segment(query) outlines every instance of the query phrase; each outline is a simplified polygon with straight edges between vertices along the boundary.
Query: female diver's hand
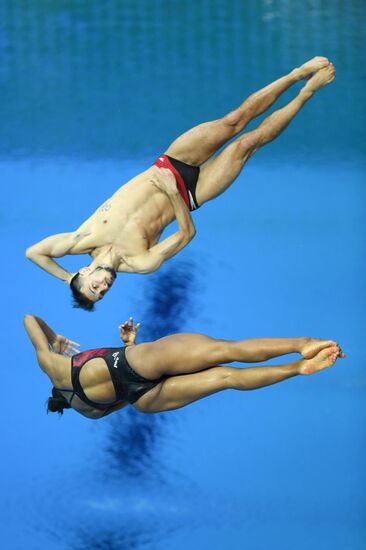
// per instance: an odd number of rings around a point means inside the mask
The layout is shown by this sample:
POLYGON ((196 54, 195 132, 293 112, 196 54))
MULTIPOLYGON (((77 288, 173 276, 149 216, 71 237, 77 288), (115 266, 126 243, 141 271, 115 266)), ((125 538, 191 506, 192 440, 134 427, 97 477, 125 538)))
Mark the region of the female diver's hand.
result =
POLYGON ((75 354, 81 351, 77 348, 81 345, 64 337, 64 336, 57 334, 52 344, 52 348, 54 352, 59 354, 68 356, 70 357, 75 354))
POLYGON ((133 326, 133 319, 134 318, 130 317, 129 321, 127 321, 121 325, 119 326, 120 332, 120 336, 122 340, 125 344, 126 346, 135 344, 136 336, 137 336, 137 332, 140 326, 140 322, 133 326))

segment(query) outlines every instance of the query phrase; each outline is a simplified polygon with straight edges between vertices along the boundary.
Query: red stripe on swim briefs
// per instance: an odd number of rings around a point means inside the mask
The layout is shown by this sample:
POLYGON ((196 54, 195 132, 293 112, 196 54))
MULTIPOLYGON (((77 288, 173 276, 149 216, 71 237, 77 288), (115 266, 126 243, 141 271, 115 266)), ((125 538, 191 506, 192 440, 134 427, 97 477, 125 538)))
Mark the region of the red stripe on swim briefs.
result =
POLYGON ((153 164, 159 167, 169 169, 174 175, 177 183, 178 189, 180 193, 189 210, 190 208, 190 204, 188 195, 186 187, 183 178, 167 157, 166 155, 161 155, 153 164))

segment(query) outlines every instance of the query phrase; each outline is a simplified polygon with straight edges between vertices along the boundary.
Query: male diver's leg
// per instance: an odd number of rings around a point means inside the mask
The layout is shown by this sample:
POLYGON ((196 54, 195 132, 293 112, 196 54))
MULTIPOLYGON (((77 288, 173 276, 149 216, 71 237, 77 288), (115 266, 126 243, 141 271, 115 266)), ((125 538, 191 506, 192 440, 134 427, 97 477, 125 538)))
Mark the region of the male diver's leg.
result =
POLYGON ((300 374, 312 374, 333 365, 338 356, 337 347, 321 350, 313 359, 308 360, 304 359, 283 365, 245 368, 233 368, 225 366, 216 366, 197 373, 170 377, 148 392, 134 404, 138 410, 149 413, 160 412, 180 408, 193 402, 225 389, 250 390, 257 389, 280 382, 300 374))
POLYGON ((140 374, 149 379, 156 379, 165 375, 177 375, 197 372, 221 363, 242 362, 258 362, 265 361, 271 358, 291 353, 300 353, 309 358, 317 353, 323 348, 331 346, 338 346, 335 342, 327 340, 318 340, 307 338, 258 338, 233 341, 211 338, 202 334, 188 333, 179 333, 162 338, 153 342, 140 344, 126 349, 126 357, 129 364, 140 374))
POLYGON ((330 63, 324 68, 318 71, 306 84, 295 98, 281 109, 277 110, 270 115, 254 130, 244 134, 231 143, 220 153, 204 165, 201 170, 196 189, 196 196, 199 206, 224 192, 233 182, 240 173, 246 162, 260 147, 274 140, 284 130, 307 101, 314 95, 315 91, 328 84, 334 79, 334 66, 330 63))
POLYGON ((280 95, 296 82, 307 78, 314 72, 327 65, 329 61, 323 57, 316 57, 311 60, 251 95, 236 109, 219 119, 201 124, 191 129, 176 139, 169 147, 165 153, 170 156, 191 165, 199 166, 209 158, 225 143, 243 130, 249 121, 266 111, 276 100, 280 95))

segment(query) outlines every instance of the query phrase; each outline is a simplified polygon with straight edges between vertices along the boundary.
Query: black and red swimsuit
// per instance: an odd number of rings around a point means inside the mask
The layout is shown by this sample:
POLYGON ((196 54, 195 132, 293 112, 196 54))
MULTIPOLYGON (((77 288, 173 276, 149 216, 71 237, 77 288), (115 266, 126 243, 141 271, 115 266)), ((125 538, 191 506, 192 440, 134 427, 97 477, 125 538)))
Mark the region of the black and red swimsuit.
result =
POLYGON ((71 363, 71 374, 73 394, 69 402, 71 404, 72 398, 76 395, 86 404, 94 408, 104 410, 109 407, 119 404, 126 401, 132 404, 148 391, 157 385, 163 379, 149 380, 143 377, 130 367, 125 356, 125 348, 97 348, 82 352, 73 356, 71 363), (115 401, 107 403, 100 403, 90 400, 85 394, 80 382, 80 372, 82 367, 90 360, 98 357, 104 359, 108 368, 116 395, 115 401))
POLYGON ((190 165, 164 154, 159 157, 156 160, 153 164, 159 167, 169 169, 175 177, 178 189, 189 210, 192 211, 200 207, 197 201, 195 192, 200 170, 200 168, 195 166, 190 165))

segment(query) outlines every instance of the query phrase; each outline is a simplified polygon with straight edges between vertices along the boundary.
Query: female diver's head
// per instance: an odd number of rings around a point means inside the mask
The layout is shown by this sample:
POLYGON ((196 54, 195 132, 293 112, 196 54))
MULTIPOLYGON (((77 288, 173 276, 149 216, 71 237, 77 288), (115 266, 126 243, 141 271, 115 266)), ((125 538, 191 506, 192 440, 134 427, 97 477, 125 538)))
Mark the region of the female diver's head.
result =
POLYGON ((65 398, 60 391, 53 387, 52 390, 52 397, 49 397, 47 401, 47 415, 49 411, 50 412, 57 412, 61 414, 62 416, 64 408, 71 408, 70 404, 68 402, 65 398))

